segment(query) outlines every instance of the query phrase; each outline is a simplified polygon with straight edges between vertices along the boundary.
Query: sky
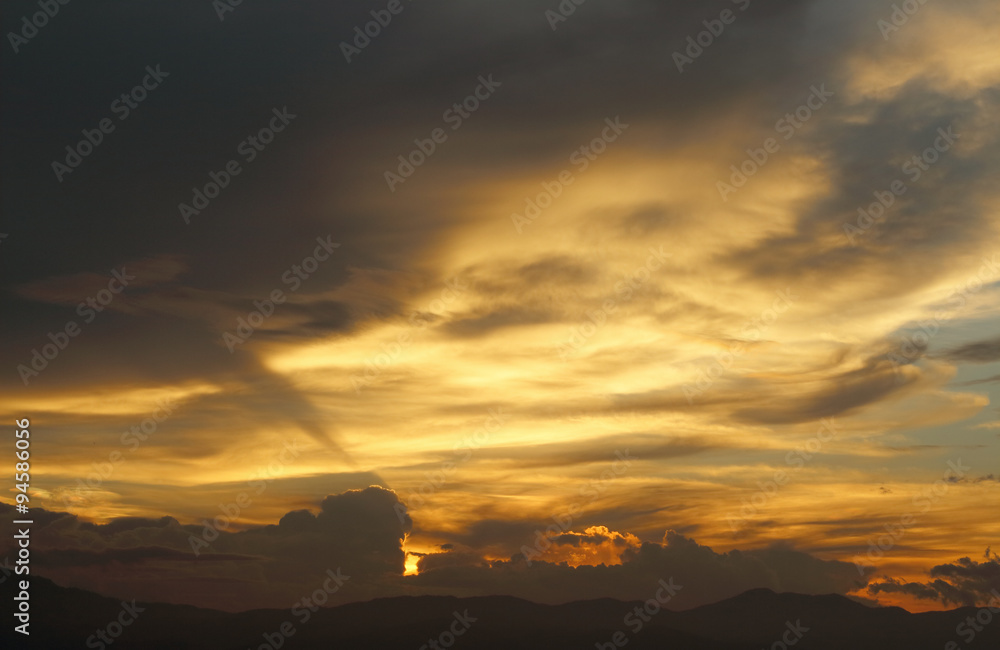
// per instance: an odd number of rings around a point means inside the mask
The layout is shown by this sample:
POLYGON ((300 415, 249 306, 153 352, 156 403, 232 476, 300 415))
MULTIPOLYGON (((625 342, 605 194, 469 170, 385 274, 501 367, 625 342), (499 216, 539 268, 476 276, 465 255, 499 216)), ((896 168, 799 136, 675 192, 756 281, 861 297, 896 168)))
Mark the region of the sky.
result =
MULTIPOLYGON (((554 1, 330 3, 68 3, 30 38, 5 38, 3 68, 1 413, 6 421, 31 420, 32 504, 38 528, 33 570, 67 587, 230 610, 286 606, 338 566, 354 579, 335 596, 343 602, 399 594, 511 595, 552 603, 588 598, 647 598, 662 577, 680 581, 679 609, 713 602, 753 588, 838 594, 919 611, 987 602, 1000 581, 996 509, 1000 488, 1000 196, 998 4, 985 0, 913 3, 910 15, 884 1, 586 2, 570 10, 554 1)), ((37 5, 10 1, 0 11, 9 30, 37 5)), ((13 486, 0 507, 12 514, 13 486)))

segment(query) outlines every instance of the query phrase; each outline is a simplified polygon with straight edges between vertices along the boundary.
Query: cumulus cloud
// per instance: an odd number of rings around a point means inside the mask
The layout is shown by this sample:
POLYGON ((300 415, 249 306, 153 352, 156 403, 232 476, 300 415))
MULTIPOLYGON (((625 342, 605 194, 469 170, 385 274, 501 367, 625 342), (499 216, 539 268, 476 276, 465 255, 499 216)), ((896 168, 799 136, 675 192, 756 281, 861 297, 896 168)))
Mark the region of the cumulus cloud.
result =
POLYGON ((626 600, 645 599, 658 580, 671 578, 684 587, 676 601, 677 608, 685 608, 718 601, 750 589, 765 587, 777 591, 820 594, 832 593, 845 594, 865 584, 852 564, 819 559, 790 547, 781 545, 746 551, 736 550, 720 554, 676 532, 668 531, 661 542, 636 543, 631 535, 614 532, 602 527, 595 527, 581 533, 570 533, 552 540, 560 545, 580 549, 591 547, 596 557, 609 545, 622 548, 620 563, 572 566, 568 562, 528 561, 524 555, 515 555, 509 560, 495 561, 486 566, 473 562, 448 563, 439 560, 408 581, 410 590, 467 595, 505 594, 545 603, 556 603, 610 597, 626 600))
POLYGON ((960 558, 956 562, 934 566, 929 573, 931 580, 923 582, 905 582, 888 577, 869 585, 868 590, 871 595, 900 593, 910 595, 919 599, 937 601, 945 605, 958 605, 969 606, 982 605, 1000 600, 1000 558, 987 549, 984 561, 980 562, 966 557, 960 558))
MULTIPOLYGON (((343 599, 364 600, 388 576, 401 576, 404 569, 403 541, 413 524, 394 493, 378 486, 329 496, 320 503, 318 512, 299 510, 288 512, 277 524, 236 531, 225 516, 203 525, 182 525, 170 516, 159 519, 123 518, 97 525, 64 513, 36 512, 35 520, 48 523, 36 528, 33 539, 33 569, 59 583, 108 594, 234 610, 262 607, 283 607, 316 586, 328 569, 339 569, 352 578, 351 589, 337 595, 343 599)), ((5 505, 0 509, 6 517, 13 509, 5 505)), ((16 550, 8 546, 6 555, 16 550)))
MULTIPOLYGON (((374 487, 328 496, 316 511, 298 510, 286 513, 276 525, 206 533, 204 526, 179 524, 174 518, 147 519, 128 517, 97 525, 63 513, 38 512, 35 518, 46 523, 35 530, 33 570, 62 584, 114 595, 235 610, 285 606, 313 588, 327 570, 341 568, 351 582, 332 602, 346 602, 399 594, 512 595, 547 604, 608 596, 625 600, 643 598, 660 577, 685 585, 678 606, 696 606, 760 587, 805 593, 846 593, 860 585, 852 564, 821 560, 785 545, 720 554, 676 532, 668 531, 661 542, 640 542, 634 535, 614 531, 602 526, 550 536, 551 556, 530 561, 521 553, 508 560, 488 561, 466 545, 443 544, 441 552, 418 554, 419 575, 404 576, 404 540, 412 528, 412 521, 393 491, 374 487), (209 539, 206 546, 191 539, 209 539)), ((5 505, 0 511, 9 515, 11 508, 5 505)))
POLYGON ((637 548, 642 544, 635 535, 610 530, 605 526, 593 526, 585 529, 582 533, 571 531, 548 536, 547 540, 551 545, 544 554, 545 561, 552 563, 566 563, 572 566, 605 564, 610 565, 621 564, 626 553, 631 549, 637 548))

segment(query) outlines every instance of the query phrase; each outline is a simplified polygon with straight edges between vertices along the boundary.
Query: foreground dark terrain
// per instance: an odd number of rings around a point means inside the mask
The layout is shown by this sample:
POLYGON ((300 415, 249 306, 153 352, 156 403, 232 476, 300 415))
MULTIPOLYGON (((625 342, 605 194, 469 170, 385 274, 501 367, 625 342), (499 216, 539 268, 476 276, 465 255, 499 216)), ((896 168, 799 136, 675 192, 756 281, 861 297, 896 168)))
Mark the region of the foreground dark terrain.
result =
MULTIPOLYGON (((166 604, 137 604, 144 611, 108 645, 94 635, 99 627, 104 629, 122 613, 121 601, 74 589, 66 589, 38 577, 32 581, 31 640, 12 634, 10 621, 4 625, 3 648, 102 648, 147 650, 197 648, 221 650, 284 648, 344 648, 360 650, 422 649, 435 647, 550 650, 600 648, 742 650, 793 648, 800 650, 955 650, 1000 648, 1000 621, 987 624, 979 631, 963 622, 979 610, 971 608, 914 615, 898 608, 870 608, 840 596, 810 596, 754 590, 725 601, 686 611, 660 611, 635 632, 640 617, 625 618, 639 603, 599 600, 547 606, 507 597, 464 598, 444 597, 409 597, 382 599, 317 611, 306 623, 286 610, 263 610, 233 614, 166 604), (280 635, 283 624, 294 626, 294 635, 280 635), (462 632, 453 641, 448 628, 462 632), (610 643, 618 631, 619 647, 610 643)), ((3 600, 12 602, 12 580, 3 583, 3 600)))

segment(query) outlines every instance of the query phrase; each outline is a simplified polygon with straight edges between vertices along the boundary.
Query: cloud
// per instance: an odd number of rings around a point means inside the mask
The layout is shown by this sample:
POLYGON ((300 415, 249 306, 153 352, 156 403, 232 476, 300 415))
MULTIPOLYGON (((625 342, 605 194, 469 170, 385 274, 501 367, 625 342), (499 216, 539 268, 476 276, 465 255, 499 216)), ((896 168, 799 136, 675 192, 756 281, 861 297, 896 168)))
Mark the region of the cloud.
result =
POLYGON ((452 550, 453 545, 444 545, 452 548, 444 549, 448 552, 422 554, 417 564, 419 572, 424 572, 455 567, 472 566, 486 566, 489 564, 486 560, 476 553, 465 550, 452 550))
POLYGON ((497 445, 477 452, 476 458, 485 461, 496 461, 512 467, 526 468, 537 467, 563 467, 596 463, 609 463, 622 458, 642 459, 648 461, 694 456, 722 448, 733 448, 720 441, 698 437, 688 438, 661 433, 646 433, 636 432, 576 440, 571 442, 541 443, 528 447, 520 445, 515 446, 497 445))
POLYGON ((647 598, 649 589, 659 580, 672 578, 684 587, 677 601, 677 607, 686 608, 717 601, 753 588, 766 587, 774 590, 816 594, 835 593, 845 594, 863 585, 853 564, 820 560, 808 554, 781 545, 749 551, 732 551, 720 554, 670 530, 661 543, 647 542, 636 545, 630 536, 597 526, 582 533, 567 533, 558 543, 571 548, 598 548, 619 543, 624 550, 620 563, 579 566, 536 560, 528 564, 523 555, 517 555, 508 560, 494 562, 487 567, 461 563, 448 564, 439 560, 426 571, 408 579, 409 589, 421 592, 472 595, 505 594, 545 603, 557 603, 606 597, 630 600, 647 598))
MULTIPOLYGON (((640 542, 635 536, 595 525, 581 532, 568 531, 551 537, 552 559, 529 561, 522 555, 490 563, 465 544, 444 544, 439 552, 419 554, 419 575, 404 577, 403 541, 414 525, 394 493, 377 486, 326 497, 316 513, 304 509, 286 513, 277 524, 233 532, 227 526, 205 537, 211 543, 193 554, 191 539, 206 533, 202 525, 181 525, 174 519, 121 518, 97 525, 63 513, 37 512, 33 543, 36 554, 33 569, 61 584, 108 594, 234 610, 283 606, 315 587, 314 582, 329 569, 341 568, 351 579, 351 588, 338 595, 339 603, 390 595, 436 593, 463 595, 510 594, 539 602, 552 603, 609 596, 626 600, 641 598, 659 578, 673 578, 686 589, 681 605, 696 606, 758 587, 807 593, 845 593, 859 585, 853 564, 821 560, 785 545, 720 554, 670 530, 661 543, 640 542), (170 575, 165 583, 156 577, 170 575)), ((9 515, 12 508, 3 504, 0 514, 9 515)))
POLYGON ((736 415, 744 422, 775 424, 802 423, 846 414, 904 391, 915 378, 909 377, 901 381, 897 367, 887 360, 876 357, 858 369, 843 371, 823 380, 818 387, 810 390, 811 386, 807 383, 804 388, 793 388, 783 396, 756 400, 757 405, 737 411, 736 415))
MULTIPOLYGON (((326 497, 315 514, 307 510, 290 511, 276 524, 234 532, 225 516, 216 520, 217 526, 207 530, 204 525, 182 525, 169 516, 159 519, 121 518, 99 526, 60 512, 49 524, 35 527, 32 547, 37 551, 32 569, 64 585, 147 600, 186 603, 205 607, 240 610, 262 607, 282 608, 314 587, 328 569, 342 568, 358 587, 352 597, 346 589, 344 598, 363 599, 377 589, 384 576, 402 576, 405 558, 401 545, 413 524, 393 492, 376 486, 326 497), (165 582, 157 577, 170 576, 165 582)), ((0 510, 9 521, 11 506, 1 505, 0 510)), ((47 513, 38 510, 36 521, 47 513)), ((16 551, 8 545, 5 554, 16 551)))
POLYGON ((954 587, 940 579, 927 584, 908 582, 903 582, 892 579, 887 579, 882 582, 868 586, 868 592, 876 596, 881 593, 888 594, 904 594, 924 600, 939 600, 945 603, 952 602, 963 605, 970 605, 975 603, 962 597, 954 587))
MULTIPOLYGON (((78 549, 56 549, 44 551, 37 557, 38 563, 50 569, 73 568, 104 567, 110 565, 137 565, 156 561, 175 562, 197 562, 198 558, 191 553, 160 547, 133 547, 124 549, 107 549, 95 552, 78 549)), ((218 562, 256 562, 257 558, 248 556, 221 554, 212 554, 207 563, 218 562)))
MULTIPOLYGON (((823 359, 824 366, 806 370, 797 367, 795 372, 784 375, 774 369, 765 378, 741 375, 725 376, 710 386, 691 403, 679 388, 654 390, 639 394, 614 395, 613 402, 615 409, 653 411, 687 411, 693 408, 717 411, 723 408, 739 421, 750 424, 780 425, 805 423, 836 416, 844 416, 874 405, 910 394, 917 387, 926 385, 928 379, 916 371, 904 372, 888 358, 888 352, 859 359, 844 356, 836 366, 823 359)), ((712 361, 705 361, 705 367, 715 371, 712 361)))
POLYGON ((546 311, 520 306, 496 306, 483 313, 463 314, 448 322, 443 330, 447 333, 459 337, 474 337, 497 332, 499 330, 512 327, 544 324, 559 320, 558 316, 546 311))
MULTIPOLYGON (((979 363, 988 363, 1000 361, 1000 337, 997 338, 971 343, 945 351, 940 355, 952 361, 979 363)), ((997 378, 978 380, 982 382, 987 382, 996 380, 997 378)))
MULTIPOLYGON (((113 277, 117 280, 114 289, 116 293, 124 289, 141 292, 173 282, 189 270, 182 255, 172 254, 162 254, 150 258, 128 261, 100 272, 86 272, 50 277, 26 283, 16 288, 16 294, 25 300, 75 306, 89 297, 94 297, 101 289, 107 289, 113 277), (121 273, 121 278, 115 276, 115 272, 121 273)), ((107 305, 107 309, 124 309, 123 300, 113 300, 107 305)))
POLYGON ((627 551, 641 546, 640 540, 634 535, 610 530, 604 526, 592 526, 580 533, 569 531, 560 534, 547 536, 551 546, 544 555, 545 561, 552 563, 566 563, 573 566, 606 564, 611 565, 621 564, 627 551))
POLYGON ((899 593, 910 595, 920 599, 938 601, 945 605, 981 606, 991 602, 995 605, 1000 596, 1000 559, 987 548, 985 561, 979 562, 966 557, 961 558, 955 562, 935 566, 928 572, 932 579, 925 582, 904 582, 891 578, 886 578, 867 587, 871 595, 899 593))
MULTIPOLYGON (((948 361, 995 361, 993 339, 934 356, 919 341, 904 367, 892 367, 890 342, 916 323, 935 317, 949 291, 970 279, 997 240, 997 103, 993 5, 984 1, 934 5, 886 43, 874 25, 886 8, 857 0, 757 0, 681 75, 670 60, 717 10, 680 0, 589 3, 553 32, 537 2, 473 3, 447 0, 404 15, 348 65, 336 45, 371 17, 366 3, 305 1, 289 7, 247 5, 221 28, 211 7, 94 5, 54 46, 68 64, 58 77, 45 74, 44 58, 23 56, 11 70, 2 114, 18 181, 5 187, 12 236, 4 242, 3 311, 0 356, 20 364, 76 315, 73 309, 123 264, 138 279, 27 387, 9 366, 0 381, 12 412, 23 395, 48 429, 36 452, 51 463, 36 487, 60 495, 121 447, 119 436, 146 414, 78 413, 71 403, 118 404, 126 390, 197 386, 156 434, 76 514, 98 518, 145 514, 92 529, 60 516, 45 530, 102 563, 117 549, 186 549, 188 522, 211 510, 296 433, 311 444, 254 513, 256 523, 288 519, 264 532, 221 534, 226 551, 199 577, 166 552, 102 578, 58 569, 77 583, 119 588, 143 577, 183 602, 255 602, 296 563, 275 597, 298 590, 329 555, 317 540, 327 540, 369 571, 395 575, 402 562, 387 502, 360 497, 383 521, 346 509, 337 516, 374 539, 371 563, 358 558, 362 542, 328 528, 313 497, 380 481, 376 472, 388 467, 401 494, 425 481, 425 470, 477 427, 471 414, 510 404, 517 420, 481 449, 429 502, 409 540, 423 549, 452 541, 467 554, 426 554, 424 585, 454 571, 453 590, 484 570, 484 585, 555 599, 620 581, 617 593, 643 596, 633 562, 655 556, 652 569, 674 570, 684 553, 735 585, 794 584, 794 576, 768 573, 803 556, 781 548, 769 557, 692 551, 681 538, 657 544, 665 512, 681 514, 675 530, 717 540, 734 483, 746 477, 748 460, 787 446, 792 426, 837 415, 850 441, 823 455, 844 471, 811 474, 812 500, 790 495, 761 534, 787 529, 811 549, 836 544, 811 512, 841 508, 846 480, 869 486, 890 478, 897 494, 927 467, 883 452, 917 448, 908 437, 917 427, 924 456, 954 443, 952 432, 931 427, 975 416, 986 398, 946 391, 948 361), (643 459, 626 496, 608 499, 587 523, 645 540, 626 561, 611 541, 575 532, 559 548, 623 563, 614 567, 477 566, 476 556, 506 557, 535 532, 523 513, 544 510, 566 484, 622 447, 643 459), (172 76, 67 179, 55 186, 50 164, 146 65, 161 60, 172 76), (274 105, 284 105, 300 116, 188 226, 175 212, 267 117, 274 105), (382 174, 441 122, 442 111, 469 94, 478 75, 492 73, 504 84, 397 192, 389 192, 382 174), (328 232, 344 245, 233 355, 221 341, 328 232), (715 186, 821 83, 836 94, 737 194, 721 201, 715 186), (632 125, 520 236, 508 219, 571 164, 569 157, 616 115, 632 125), (852 246, 842 230, 902 173, 901 166, 951 124, 961 138, 852 246), (598 309, 642 263, 651 244, 670 250, 670 260, 604 320, 598 309), (692 405, 681 391, 737 340, 748 344, 712 387, 692 405), (754 342, 742 332, 787 286, 803 297, 754 342), (471 289, 431 317, 419 336, 405 317, 429 310, 449 277, 466 276, 471 289), (557 358, 559 344, 583 328, 596 330, 570 361, 557 358), (379 380, 358 394, 349 381, 378 362, 379 380), (548 575, 559 577, 550 589, 529 584, 548 575), (353 461, 357 475, 328 478, 353 461), (61 526, 91 543, 78 549, 61 526), (880 465, 857 458, 877 450, 880 465)), ((843 589, 838 566, 805 562, 807 588, 843 589)), ((931 526, 912 531, 912 545, 942 548, 931 526)), ((986 285, 954 319, 996 299, 986 285)), ((726 590, 700 574, 689 577, 709 598, 726 590)), ((978 498, 965 519, 989 515, 989 500, 978 498)))
POLYGON ((1000 383, 1000 375, 995 375, 995 376, 964 382, 958 385, 967 386, 978 385, 990 383, 1000 383))

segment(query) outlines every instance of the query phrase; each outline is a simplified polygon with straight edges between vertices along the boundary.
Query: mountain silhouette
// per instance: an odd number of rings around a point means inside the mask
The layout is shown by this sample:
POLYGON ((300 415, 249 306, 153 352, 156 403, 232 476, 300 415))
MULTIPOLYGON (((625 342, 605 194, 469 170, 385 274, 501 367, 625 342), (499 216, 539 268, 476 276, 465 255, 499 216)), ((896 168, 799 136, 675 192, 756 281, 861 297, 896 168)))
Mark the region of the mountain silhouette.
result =
MULTIPOLYGON (((132 606, 116 599, 58 585, 36 576, 31 581, 31 636, 15 634, 9 621, 2 632, 3 648, 146 650, 262 650, 283 649, 414 650, 440 648, 495 650, 578 650, 626 648, 633 650, 908 650, 995 650, 1000 647, 1000 620, 976 628, 963 623, 980 610, 970 607, 943 612, 911 613, 899 608, 872 608, 838 595, 813 596, 756 589, 717 603, 683 611, 664 610, 641 617, 635 613, 644 603, 604 599, 556 605, 542 605, 507 596, 463 598, 444 596, 392 597, 309 612, 302 610, 265 610, 231 613, 160 603, 136 603, 134 623, 119 628, 119 615, 132 606), (97 629, 104 631, 113 644, 101 642, 97 629)), ((13 579, 2 585, 6 602, 13 598, 13 579)))

